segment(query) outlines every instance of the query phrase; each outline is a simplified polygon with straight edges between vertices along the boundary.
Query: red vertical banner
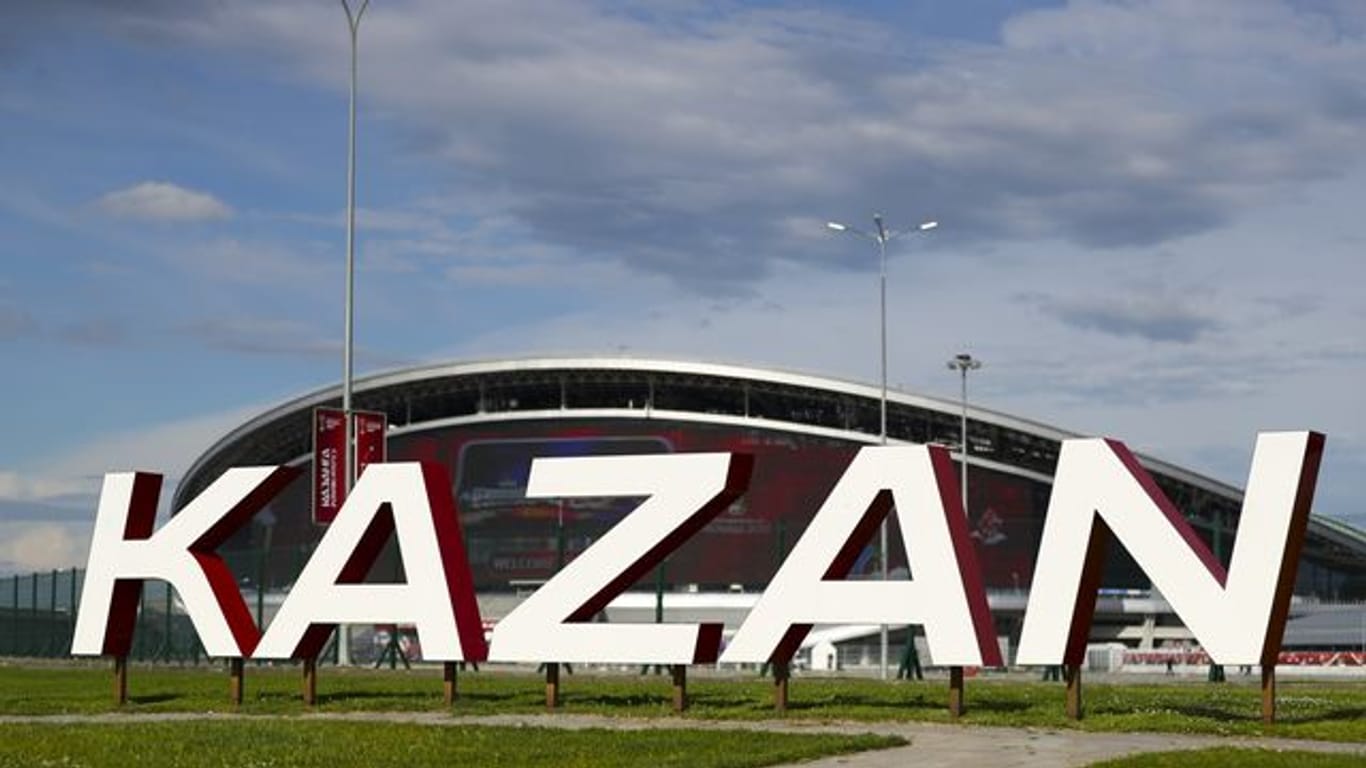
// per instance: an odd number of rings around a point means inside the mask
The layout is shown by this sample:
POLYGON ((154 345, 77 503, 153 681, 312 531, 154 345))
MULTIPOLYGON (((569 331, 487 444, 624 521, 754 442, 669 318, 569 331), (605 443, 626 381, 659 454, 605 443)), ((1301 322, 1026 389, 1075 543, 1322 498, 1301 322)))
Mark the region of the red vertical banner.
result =
POLYGON ((353 411, 356 440, 356 478, 360 475, 369 464, 385 462, 387 454, 387 414, 383 412, 353 411))
MULTIPOLYGON (((313 519, 316 524, 329 524, 334 520, 345 500, 347 488, 347 467, 345 413, 340 408, 314 408, 313 475, 313 519)), ((385 461, 387 453, 387 413, 353 410, 356 470, 355 478, 370 464, 385 461)))
POLYGON ((341 409, 319 407, 314 409, 313 450, 313 519, 316 524, 329 524, 336 516, 345 498, 346 486, 346 439, 345 416, 341 409))

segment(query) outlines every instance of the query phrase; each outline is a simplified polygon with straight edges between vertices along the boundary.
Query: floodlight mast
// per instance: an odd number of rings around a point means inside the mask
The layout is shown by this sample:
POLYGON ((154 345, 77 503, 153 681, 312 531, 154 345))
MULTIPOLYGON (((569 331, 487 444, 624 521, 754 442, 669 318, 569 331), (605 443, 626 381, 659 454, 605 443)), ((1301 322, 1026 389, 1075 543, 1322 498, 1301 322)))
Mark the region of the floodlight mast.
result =
MULTIPOLYGON (((908 231, 891 230, 886 227, 881 213, 874 213, 873 218, 876 229, 875 235, 834 221, 828 221, 825 226, 832 231, 854 235, 873 241, 878 248, 879 260, 880 318, 880 445, 887 445, 888 378, 887 366, 886 273, 886 246, 888 242, 905 234, 929 231, 938 227, 938 222, 933 220, 925 221, 908 231)), ((881 577, 884 581, 888 579, 888 527, 885 518, 880 527, 879 541, 881 577)), ((888 628, 885 624, 880 627, 880 668, 882 680, 888 679, 888 628)))
POLYGON ((967 396, 967 375, 970 370, 979 370, 983 364, 981 360, 973 357, 968 353, 960 353, 947 362, 947 367, 951 370, 958 370, 961 374, 961 432, 960 443, 961 465, 961 482, 962 506, 966 517, 968 513, 968 447, 967 428, 968 422, 967 411, 968 407, 967 396))

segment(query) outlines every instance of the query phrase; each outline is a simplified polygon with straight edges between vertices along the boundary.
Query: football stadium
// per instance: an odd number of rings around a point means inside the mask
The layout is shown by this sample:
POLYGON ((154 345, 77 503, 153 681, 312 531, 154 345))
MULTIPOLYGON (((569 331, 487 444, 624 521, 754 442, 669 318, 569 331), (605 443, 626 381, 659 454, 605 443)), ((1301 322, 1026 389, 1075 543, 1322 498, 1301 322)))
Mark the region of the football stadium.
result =
MULTIPOLYGON (((631 510, 639 499, 526 499, 525 486, 533 457, 734 451, 755 457, 750 490, 667 559, 664 566, 613 602, 602 618, 611 621, 722 619, 734 630, 860 446, 879 443, 881 390, 875 386, 751 367, 682 361, 609 358, 546 358, 433 365, 363 377, 355 383, 353 408, 386 414, 388 461, 438 461, 449 472, 462 521, 472 572, 486 621, 495 621, 631 510)), ((890 443, 942 444, 968 466, 968 518, 997 630, 1008 660, 1019 632, 1061 440, 1081 436, 1012 415, 968 406, 966 446, 961 444, 962 403, 895 391, 888 394, 887 434, 890 443)), ((1355 611, 1331 618, 1344 604, 1366 599, 1366 534, 1338 521, 1312 516, 1300 563, 1286 648, 1357 650, 1361 639, 1355 611), (1317 629, 1297 629, 1299 619, 1317 629)), ((196 460, 177 489, 173 508, 179 509, 229 467, 282 463, 312 469, 314 409, 339 406, 342 391, 336 385, 289 401, 237 427, 196 460)), ((285 594, 325 527, 314 522, 310 474, 306 470, 256 521, 223 548, 247 591, 263 604, 285 594)), ((1121 545, 1110 547, 1091 641, 1140 651, 1189 650, 1192 638, 1121 545)), ((1219 559, 1227 566, 1240 516, 1241 490, 1151 457, 1141 456, 1142 463, 1219 559)), ((829 626, 810 634, 805 662, 854 667, 871 663, 877 628, 829 626)), ((855 564, 851 578, 881 578, 876 541, 855 564)), ((392 544, 371 573, 375 580, 401 579, 401 565, 392 544)), ((891 578, 906 577, 904 558, 893 545, 887 566, 891 578)), ((904 644, 914 629, 898 627, 893 641, 904 644)), ((889 541, 900 541, 893 519, 889 541)))

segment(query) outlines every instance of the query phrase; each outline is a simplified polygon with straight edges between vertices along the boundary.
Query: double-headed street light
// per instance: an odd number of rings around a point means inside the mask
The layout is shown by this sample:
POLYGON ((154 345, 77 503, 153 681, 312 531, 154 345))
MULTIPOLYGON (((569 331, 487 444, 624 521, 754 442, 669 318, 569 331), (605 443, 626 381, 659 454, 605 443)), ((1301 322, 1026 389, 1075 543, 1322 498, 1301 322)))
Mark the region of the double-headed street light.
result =
MULTIPOLYGON (((937 228, 939 222, 931 220, 922 223, 910 230, 891 230, 886 227, 881 213, 874 213, 875 232, 866 232, 835 221, 827 222, 827 228, 836 232, 852 234, 873 241, 878 248, 880 271, 880 370, 881 386, 880 409, 880 444, 885 445, 887 441, 887 402, 888 396, 887 369, 886 276, 886 244, 892 240, 909 233, 925 232, 937 228)), ((880 545, 881 576, 884 581, 888 579, 888 548, 887 523, 884 519, 880 528, 880 545)), ((880 630, 881 660, 881 677, 885 680, 888 676, 888 642, 887 627, 884 623, 880 630)))
POLYGON ((881 387, 880 437, 882 445, 886 443, 887 431, 887 346, 886 319, 886 284, 887 280, 886 259, 886 246, 888 242, 910 232, 924 232, 938 228, 938 222, 932 220, 921 223, 915 229, 906 231, 886 229, 881 213, 875 213, 873 218, 876 228, 874 233, 865 232, 838 222, 830 221, 826 226, 833 231, 851 234, 871 240, 877 245, 879 255, 880 275, 880 365, 881 387))

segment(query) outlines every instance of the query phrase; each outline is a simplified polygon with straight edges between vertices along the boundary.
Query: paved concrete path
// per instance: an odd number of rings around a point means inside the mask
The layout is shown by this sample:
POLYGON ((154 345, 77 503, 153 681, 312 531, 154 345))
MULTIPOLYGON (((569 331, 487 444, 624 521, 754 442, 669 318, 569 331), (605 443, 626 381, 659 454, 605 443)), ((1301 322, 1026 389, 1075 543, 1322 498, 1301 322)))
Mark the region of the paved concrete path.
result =
MULTIPOLYGON (((1058 730, 883 722, 755 721, 701 720, 670 718, 624 718, 566 713, 475 716, 454 716, 439 712, 363 712, 296 715, 296 719, 368 722, 402 722, 434 726, 487 725, 577 729, 598 728, 622 730, 670 729, 743 730, 801 733, 873 733, 901 736, 910 742, 908 746, 827 758, 799 765, 826 768, 886 768, 912 766, 919 768, 950 768, 960 766, 999 768, 1053 768, 1057 766, 1085 766, 1097 761, 1142 752, 1196 749, 1215 746, 1249 747, 1280 751, 1302 750, 1360 755, 1366 764, 1366 744, 1268 738, 1136 733, 1111 733, 1058 730)), ((171 713, 137 714, 112 713, 94 715, 0 716, 0 723, 123 723, 203 720, 278 719, 279 715, 240 715, 229 713, 171 713)))
POLYGON ((1366 745, 1314 741, 1136 733, 1112 733, 918 724, 901 724, 873 729, 876 733, 895 733, 911 741, 910 746, 846 756, 827 758, 804 764, 808 766, 855 768, 886 768, 908 766, 943 768, 962 766, 1001 768, 1041 768, 1057 766, 1086 766, 1098 761, 1145 752, 1195 749, 1218 746, 1247 747, 1280 751, 1299 750, 1356 754, 1366 763, 1366 745))

